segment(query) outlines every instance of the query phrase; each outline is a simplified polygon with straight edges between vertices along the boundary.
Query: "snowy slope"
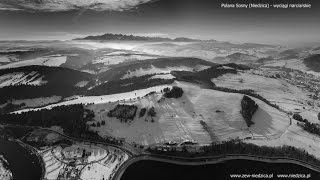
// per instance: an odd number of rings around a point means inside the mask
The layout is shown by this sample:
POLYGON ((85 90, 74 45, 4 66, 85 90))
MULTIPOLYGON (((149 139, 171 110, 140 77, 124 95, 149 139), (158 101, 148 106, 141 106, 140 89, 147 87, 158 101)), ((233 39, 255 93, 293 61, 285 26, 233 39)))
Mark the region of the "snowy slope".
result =
POLYGON ((306 102, 310 99, 307 95, 307 93, 296 87, 284 81, 278 79, 270 78, 251 73, 248 72, 244 73, 240 72, 236 74, 226 74, 217 78, 212 79, 213 83, 220 87, 224 87, 241 90, 242 89, 252 89, 263 97, 274 103, 278 104, 282 108, 288 111, 295 111, 303 109, 304 106, 306 106, 306 102))
POLYGON ((0 87, 3 87, 13 85, 35 85, 39 86, 47 83, 47 82, 43 80, 43 76, 41 76, 38 72, 34 71, 33 71, 29 73, 22 72, 18 72, 7 74, 1 75, 0 78, 0 87))
POLYGON ((133 104, 139 107, 139 110, 144 107, 155 107, 157 115, 154 119, 156 121, 152 123, 150 117, 145 116, 141 118, 136 117, 131 123, 123 123, 115 118, 108 118, 107 111, 113 109, 117 103, 107 103, 96 105, 90 105, 89 108, 93 109, 96 114, 96 122, 106 121, 106 126, 92 127, 91 128, 98 131, 101 136, 113 136, 126 139, 126 141, 147 145, 171 141, 182 142, 186 140, 194 140, 201 144, 207 144, 216 141, 221 141, 231 139, 238 137, 242 139, 247 137, 267 139, 268 138, 278 138, 284 131, 289 123, 289 119, 285 114, 257 99, 252 98, 259 104, 260 108, 253 118, 254 125, 248 128, 240 113, 240 102, 243 96, 242 94, 233 94, 212 90, 202 89, 197 85, 181 82, 176 82, 176 84, 184 89, 185 95, 178 99, 167 99, 159 103, 158 100, 162 97, 161 93, 156 94, 137 100, 124 102, 127 104, 133 104), (205 121, 208 127, 205 131, 199 120, 205 121))
POLYGON ((131 99, 138 98, 136 97, 141 97, 153 91, 154 91, 158 92, 167 87, 172 87, 169 85, 159 85, 161 86, 157 86, 149 88, 137 90, 130 92, 115 94, 110 95, 94 96, 79 96, 71 97, 64 99, 64 101, 59 103, 53 104, 40 108, 28 109, 24 109, 19 111, 15 111, 15 113, 19 113, 28 111, 33 110, 46 109, 50 109, 53 107, 65 105, 80 104, 88 104, 93 103, 98 104, 110 102, 123 101, 123 100, 128 101, 131 99))
POLYGON ((316 135, 308 133, 309 132, 304 131, 301 127, 297 126, 296 121, 293 120, 293 124, 290 126, 288 128, 279 138, 265 140, 257 139, 250 140, 246 140, 246 142, 253 143, 262 146, 273 146, 271 147, 278 146, 287 145, 302 149, 313 155, 318 158, 320 158, 320 147, 319 145, 320 141, 320 137, 316 135))
MULTIPOLYGON (((185 92, 182 98, 174 99, 169 99, 159 102, 158 101, 162 96, 161 90, 170 85, 158 86, 131 92, 111 95, 99 96, 95 96, 75 97, 66 101, 43 107, 49 109, 55 106, 84 103, 82 104, 95 103, 95 104, 86 106, 95 112, 97 122, 105 121, 107 125, 98 127, 90 127, 98 132, 102 136, 112 136, 120 138, 124 138, 129 142, 134 142, 147 145, 172 141, 182 142, 186 140, 194 140, 202 144, 207 144, 216 141, 221 141, 231 139, 238 137, 242 139, 248 137, 255 138, 270 139, 279 137, 285 130, 289 122, 289 118, 285 114, 257 99, 253 98, 258 104, 260 108, 255 114, 253 118, 254 125, 248 128, 240 113, 240 102, 243 96, 242 94, 224 92, 207 89, 201 89, 198 85, 182 82, 176 82, 172 85, 177 85, 183 88, 185 92), (130 124, 120 122, 118 119, 107 117, 107 112, 115 107, 117 103, 133 104, 139 107, 139 111, 142 107, 148 108, 155 107, 157 115, 154 119, 155 122, 151 122, 151 118, 145 116, 141 118, 136 117, 130 124), (205 130, 199 121, 203 121, 209 126, 205 130), (152 91, 156 91, 157 93, 146 97, 142 97, 152 91)), ((15 112, 18 113, 36 109, 25 109, 15 112)))
POLYGON ((157 74, 164 73, 168 74, 172 71, 193 71, 194 69, 190 67, 184 66, 169 67, 163 68, 158 68, 152 65, 151 64, 151 68, 145 69, 141 68, 134 71, 128 71, 122 78, 124 79, 134 77, 139 77, 150 74, 157 74))

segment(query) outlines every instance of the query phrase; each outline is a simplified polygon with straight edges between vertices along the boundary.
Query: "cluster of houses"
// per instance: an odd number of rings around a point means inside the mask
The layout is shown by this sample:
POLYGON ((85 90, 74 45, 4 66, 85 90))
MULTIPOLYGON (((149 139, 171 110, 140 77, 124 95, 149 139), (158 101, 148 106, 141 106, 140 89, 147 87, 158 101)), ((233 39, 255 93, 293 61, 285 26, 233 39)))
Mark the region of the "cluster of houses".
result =
POLYGON ((181 152, 185 151, 192 152, 198 152, 201 150, 201 146, 198 146, 198 142, 197 142, 193 140, 185 140, 184 142, 178 143, 174 141, 170 141, 163 144, 158 144, 149 146, 146 148, 152 151, 160 151, 164 152, 175 151, 181 152))
POLYGON ((310 74, 306 73, 296 73, 292 74, 291 78, 286 79, 287 82, 308 91, 309 92, 313 93, 308 96, 314 99, 318 99, 319 97, 319 85, 320 81, 314 76, 310 74))

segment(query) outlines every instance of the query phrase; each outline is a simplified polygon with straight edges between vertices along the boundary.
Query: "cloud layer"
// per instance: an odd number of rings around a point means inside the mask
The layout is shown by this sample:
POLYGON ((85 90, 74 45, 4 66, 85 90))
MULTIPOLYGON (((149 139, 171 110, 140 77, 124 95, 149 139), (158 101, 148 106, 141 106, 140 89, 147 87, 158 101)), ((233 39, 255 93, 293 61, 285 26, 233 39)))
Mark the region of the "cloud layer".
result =
POLYGON ((43 12, 58 12, 62 11, 81 10, 107 11, 122 11, 131 9, 137 7, 138 5, 150 2, 155 0, 0 0, 0 11, 19 11, 19 10, 23 11, 38 12, 38 11, 43 12))

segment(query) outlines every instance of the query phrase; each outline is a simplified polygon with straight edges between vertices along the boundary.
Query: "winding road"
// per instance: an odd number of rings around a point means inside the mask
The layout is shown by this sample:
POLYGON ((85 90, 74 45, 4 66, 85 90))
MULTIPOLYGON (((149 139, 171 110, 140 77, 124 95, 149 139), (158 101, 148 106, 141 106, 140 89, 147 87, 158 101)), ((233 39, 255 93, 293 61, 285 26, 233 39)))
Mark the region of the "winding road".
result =
POLYGON ((112 144, 105 142, 95 141, 72 137, 51 129, 38 127, 26 126, 1 124, 8 127, 26 127, 43 130, 59 134, 59 135, 70 140, 90 143, 95 144, 99 144, 107 146, 111 146, 115 148, 118 148, 125 152, 129 154, 129 159, 122 164, 113 177, 113 180, 120 180, 123 174, 127 167, 134 163, 138 161, 145 160, 151 160, 169 163, 181 165, 199 165, 214 164, 237 159, 258 161, 270 163, 290 163, 302 166, 313 170, 320 173, 320 167, 303 161, 298 159, 285 157, 273 157, 259 156, 244 154, 227 154, 219 156, 212 156, 192 158, 183 157, 167 156, 169 155, 152 154, 142 153, 133 148, 130 148, 130 144, 127 144, 128 147, 112 144))

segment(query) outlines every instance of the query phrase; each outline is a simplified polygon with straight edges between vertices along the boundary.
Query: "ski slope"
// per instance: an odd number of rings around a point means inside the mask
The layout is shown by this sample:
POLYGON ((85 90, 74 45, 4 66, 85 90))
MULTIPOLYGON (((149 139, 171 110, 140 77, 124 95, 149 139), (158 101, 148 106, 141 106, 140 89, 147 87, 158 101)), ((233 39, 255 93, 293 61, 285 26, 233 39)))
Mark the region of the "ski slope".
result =
MULTIPOLYGON (((22 72, 18 72, 6 74, 0 76, 0 87, 10 86, 17 85, 34 85, 39 86, 47 83, 39 73, 35 71, 33 71, 29 73, 22 72)), ((1 65, 0 67, 1 69, 1 65)))
POLYGON ((182 98, 174 99, 168 99, 158 102, 162 95, 161 93, 154 94, 138 100, 130 101, 126 101, 125 104, 133 104, 139 107, 137 115, 141 108, 148 108, 155 107, 157 114, 152 123, 151 117, 144 116, 141 118, 137 117, 132 121, 128 123, 121 122, 115 118, 109 118, 107 115, 108 111, 112 109, 116 106, 116 102, 87 106, 96 113, 95 123, 105 121, 106 125, 98 127, 90 127, 104 137, 111 136, 119 138, 125 138, 126 141, 146 145, 150 145, 172 141, 181 142, 194 140, 200 144, 206 144, 237 138, 243 139, 247 137, 265 139, 277 138, 285 131, 289 123, 289 119, 285 114, 257 99, 253 98, 258 104, 260 108, 253 117, 255 124, 248 128, 240 113, 240 102, 243 96, 242 94, 228 93, 206 89, 201 89, 198 85, 182 82, 177 82, 174 84, 183 88, 185 92, 182 98), (204 129, 199 120, 206 122, 208 128, 204 129))

